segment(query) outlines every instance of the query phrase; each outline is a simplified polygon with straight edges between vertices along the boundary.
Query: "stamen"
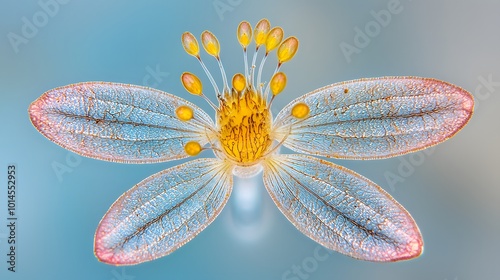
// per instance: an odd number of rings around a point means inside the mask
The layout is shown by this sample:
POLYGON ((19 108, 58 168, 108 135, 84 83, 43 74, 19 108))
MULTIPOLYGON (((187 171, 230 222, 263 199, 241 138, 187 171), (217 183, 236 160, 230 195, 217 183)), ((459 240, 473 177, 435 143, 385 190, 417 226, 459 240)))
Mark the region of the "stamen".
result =
POLYGON ((212 135, 218 135, 218 132, 213 128, 213 124, 208 122, 207 121, 203 119, 199 119, 195 116, 194 115, 191 121, 196 124, 202 126, 205 130, 205 134, 207 137, 208 140, 210 137, 208 133, 208 131, 210 131, 212 135))
POLYGON ((224 88, 224 92, 229 92, 229 88, 227 80, 227 77, 222 63, 219 57, 217 60, 221 73, 223 80, 224 88))
POLYGON ((219 110, 215 104, 207 97, 203 94, 202 96, 211 107, 217 112, 219 111, 219 110))
POLYGON ((265 44, 266 48, 266 54, 273 50, 280 45, 284 35, 283 29, 280 27, 275 27, 268 33, 265 44))
POLYGON ((245 78, 248 79, 249 79, 249 74, 248 63, 247 52, 246 48, 244 49, 243 50, 244 65, 245 71, 245 78))
POLYGON ((237 32, 237 37, 239 42, 244 50, 246 50, 246 49, 250 43, 252 38, 252 28, 248 21, 243 21, 238 25, 237 32))
POLYGON ((218 110, 216 106, 203 94, 203 88, 201 80, 195 75, 189 72, 184 72, 181 76, 181 81, 186 90, 190 93, 194 95, 202 96, 210 105, 214 110, 218 110))
POLYGON ((182 105, 184 106, 179 106, 176 110, 176 116, 182 121, 188 121, 192 119, 194 114, 192 108, 188 106, 186 106, 182 105))
POLYGON ((297 38, 293 36, 291 36, 282 42, 278 49, 277 54, 278 60, 278 64, 277 71, 281 65, 286 62, 292 59, 295 54, 298 50, 299 42, 297 38))
POLYGON ((213 77, 210 72, 207 68, 204 63, 201 59, 202 58, 198 57, 198 60, 203 69, 205 73, 209 79, 213 87, 216 94, 219 94, 220 92, 218 87, 213 77))
MULTIPOLYGON (((263 67, 267 58, 268 54, 278 46, 281 42, 283 38, 283 33, 284 35, 283 29, 280 27, 274 27, 274 28, 270 30, 266 38, 265 44, 266 50, 266 52, 260 64, 257 79, 257 84, 261 86, 261 79, 263 67)), ((263 92, 261 87, 260 87, 258 91, 263 92)))
POLYGON ((215 35, 214 35, 209 31, 205 31, 201 34, 201 38, 203 46, 206 52, 217 60, 222 77, 223 81, 224 92, 227 92, 229 89, 227 81, 227 77, 219 55, 220 51, 220 45, 218 40, 215 35))
POLYGON ((199 46, 197 41, 193 34, 189 32, 185 32, 184 34, 183 32, 181 39, 184 49, 188 54, 193 56, 199 58, 199 46))
POLYGON ((210 55, 216 58, 218 58, 219 57, 220 47, 219 43, 216 37, 209 31, 204 31, 201 35, 202 44, 206 52, 210 55))
POLYGON ((199 154, 202 150, 202 148, 200 144, 198 142, 194 141, 189 141, 191 142, 186 143, 184 147, 185 152, 190 156, 195 156, 199 154))
POLYGON ((251 41, 252 37, 252 28, 250 24, 246 21, 242 21, 239 25, 237 29, 237 37, 243 49, 244 61, 245 74, 245 78, 248 78, 248 65, 247 52, 247 48, 251 41))
POLYGON ((197 58, 203 69, 210 81, 217 95, 219 92, 219 90, 211 74, 206 67, 201 58, 199 54, 199 46, 197 41, 193 34, 189 32, 186 32, 182 34, 181 38, 182 44, 185 50, 188 54, 193 56, 197 58))
POLYGON ((259 49, 261 45, 265 44, 270 28, 270 22, 266 19, 261 19, 257 24, 255 28, 254 41, 255 39, 256 48, 252 61, 252 67, 250 77, 251 84, 254 84, 254 68, 256 64, 256 59, 258 52, 259 49))
POLYGON ((202 83, 199 78, 195 75, 191 73, 187 72, 184 72, 181 76, 181 81, 186 90, 190 93, 194 95, 202 95, 202 83))
POLYGON ((254 54, 252 59, 252 63, 250 71, 250 85, 254 85, 255 84, 254 79, 254 74, 256 65, 256 59, 258 52, 259 47, 257 46, 254 54))
POLYGON ((276 48, 281 42, 283 38, 283 29, 280 27, 275 27, 269 31, 266 37, 266 38, 265 42, 266 52, 260 64, 258 74, 257 80, 257 84, 261 84, 261 78, 262 70, 269 52, 276 48))
POLYGON ((267 57, 268 53, 266 52, 262 59, 259 67, 257 79, 258 91, 262 93, 262 89, 261 76, 263 68, 264 65, 267 57))
POLYGON ((265 44, 267 37, 268 32, 269 34, 270 28, 270 22, 266 19, 261 19, 256 25, 255 30, 255 34, 254 38, 256 45, 257 48, 261 45, 265 44))

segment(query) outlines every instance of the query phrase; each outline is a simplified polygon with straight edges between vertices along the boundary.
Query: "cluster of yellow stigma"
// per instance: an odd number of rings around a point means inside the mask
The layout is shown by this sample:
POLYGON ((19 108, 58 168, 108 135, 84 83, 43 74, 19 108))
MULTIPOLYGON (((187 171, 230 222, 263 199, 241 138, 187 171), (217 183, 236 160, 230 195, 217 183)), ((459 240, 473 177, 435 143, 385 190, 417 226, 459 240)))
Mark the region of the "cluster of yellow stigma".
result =
MULTIPOLYGON (((296 37, 291 36, 283 40, 284 34, 282 27, 272 27, 267 19, 261 19, 253 30, 250 24, 245 21, 241 22, 237 29, 237 38, 243 49, 245 68, 245 73, 238 73, 233 76, 230 87, 219 55, 220 49, 219 41, 210 31, 204 31, 201 35, 201 42, 206 53, 215 58, 221 71, 223 88, 221 92, 200 56, 200 50, 198 42, 191 32, 182 33, 182 45, 187 53, 197 58, 210 81, 218 98, 218 107, 204 95, 202 83, 196 75, 185 71, 181 76, 181 82, 189 93, 203 97, 216 111, 217 128, 214 132, 218 141, 212 144, 212 149, 222 153, 230 160, 242 166, 254 164, 272 150, 273 138, 271 134, 272 117, 270 111, 270 107, 274 97, 283 91, 286 86, 287 78, 285 74, 279 71, 282 64, 292 59, 298 48, 299 43, 296 37), (277 65, 275 71, 265 89, 261 79, 262 70, 269 53, 276 49, 277 65), (252 41, 252 37, 256 46, 251 65, 248 68, 247 48, 252 41), (261 47, 266 48, 260 64, 255 78, 256 60, 258 52, 261 47), (272 95, 268 102, 269 91, 272 95)), ((177 117, 182 121, 191 121, 194 117, 193 109, 187 106, 179 106, 176 111, 177 117)), ((301 119, 307 117, 310 108, 304 103, 299 103, 292 108, 291 113, 294 117, 301 119)), ((198 142, 192 141, 185 144, 184 150, 190 157, 198 154, 204 149, 198 142)))

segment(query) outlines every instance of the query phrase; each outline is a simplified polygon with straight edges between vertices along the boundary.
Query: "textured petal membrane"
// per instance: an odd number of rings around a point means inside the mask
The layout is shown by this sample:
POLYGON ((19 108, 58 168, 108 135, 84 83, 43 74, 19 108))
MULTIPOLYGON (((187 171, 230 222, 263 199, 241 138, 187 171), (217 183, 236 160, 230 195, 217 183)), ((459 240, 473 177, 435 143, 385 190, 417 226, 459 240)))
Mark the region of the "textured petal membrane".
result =
POLYGON ((294 100, 279 113, 275 122, 276 137, 281 139, 289 133, 283 145, 297 152, 337 158, 362 159, 385 158, 420 150, 439 143, 451 137, 465 125, 472 115, 474 102, 470 93, 454 85, 434 79, 410 77, 384 77, 349 81, 330 85, 307 94, 294 100), (304 119, 296 119, 290 113, 296 103, 306 103, 310 109, 310 115, 304 119))
POLYGON ((122 195, 111 207, 101 221, 95 235, 95 253, 98 259, 103 262, 116 265, 130 265, 152 260, 167 255, 180 247, 193 238, 213 221, 220 212, 228 200, 232 187, 232 176, 225 163, 215 159, 197 159, 186 163, 160 172, 147 178, 122 195))
POLYGON ((95 82, 89 82, 70 85, 54 89, 47 92, 31 104, 29 112, 32 123, 44 136, 61 146, 81 155, 102 160, 131 163, 141 163, 158 162, 187 157, 183 147, 188 141, 198 141, 202 145, 207 143, 206 128, 214 125, 208 115, 195 105, 183 99, 155 89, 138 86, 113 83, 95 82), (178 106, 190 106, 194 112, 194 119, 185 122, 178 119, 175 113, 178 106))
POLYGON ((359 259, 374 261, 394 261, 414 258, 421 254, 423 247, 423 242, 418 227, 406 210, 379 187, 367 179, 347 169, 319 159, 302 155, 281 155, 268 160, 264 169, 264 183, 273 200, 286 217, 303 233, 315 241, 328 248, 359 259))

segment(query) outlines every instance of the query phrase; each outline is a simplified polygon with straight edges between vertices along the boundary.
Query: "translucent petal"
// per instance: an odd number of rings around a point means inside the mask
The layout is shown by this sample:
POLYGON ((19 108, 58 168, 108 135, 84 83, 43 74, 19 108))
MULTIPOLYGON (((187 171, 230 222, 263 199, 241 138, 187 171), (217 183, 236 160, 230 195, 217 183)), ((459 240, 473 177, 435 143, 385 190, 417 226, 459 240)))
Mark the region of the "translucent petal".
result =
POLYGON ((167 255, 182 246, 193 238, 210 224, 218 215, 228 200, 232 187, 232 175, 224 163, 215 159, 197 159, 160 172, 147 178, 122 195, 111 207, 101 221, 95 235, 95 254, 100 261, 114 265, 135 264, 155 259, 167 255))
POLYGON ((390 196, 374 183, 350 170, 319 159, 303 155, 281 155, 268 160, 264 170, 264 183, 272 198, 284 215, 303 233, 315 241, 328 248, 359 259, 374 261, 394 261, 414 258, 421 254, 423 247, 423 242, 418 228, 414 221, 407 211, 390 196))
POLYGON ((198 107, 183 99, 155 89, 138 86, 113 83, 92 82, 69 85, 54 89, 47 92, 31 104, 29 112, 32 123, 42 134, 52 141, 65 148, 84 156, 110 161, 132 163, 141 163, 158 162, 187 157, 182 146, 189 141, 196 141, 203 145, 207 142, 208 127, 213 127, 210 117, 198 107), (181 106, 191 107, 194 113, 194 118, 188 121, 180 121, 176 115, 176 109, 181 106))
POLYGON ((343 82, 324 87, 296 99, 280 111, 275 121, 277 138, 280 139, 289 133, 284 145, 297 152, 338 158, 359 159, 385 158, 419 150, 439 143, 453 136, 469 121, 473 111, 473 97, 466 91, 454 85, 434 79, 410 77, 384 77, 343 82), (309 116, 301 120, 291 116, 292 107, 299 103, 303 103, 309 106, 310 111, 309 116))

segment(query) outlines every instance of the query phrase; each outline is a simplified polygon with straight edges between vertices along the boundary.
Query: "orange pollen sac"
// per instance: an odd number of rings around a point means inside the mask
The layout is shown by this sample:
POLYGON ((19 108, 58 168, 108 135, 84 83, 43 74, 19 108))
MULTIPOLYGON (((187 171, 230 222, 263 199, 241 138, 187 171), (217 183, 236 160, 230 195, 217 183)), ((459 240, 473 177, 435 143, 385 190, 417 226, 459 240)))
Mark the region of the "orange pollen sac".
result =
POLYGON ((222 100, 217 117, 219 132, 219 138, 223 151, 227 157, 242 166, 255 164, 265 155, 271 145, 272 141, 270 136, 271 130, 271 115, 266 102, 261 95, 252 90, 246 90, 241 93, 234 91, 230 94, 226 94, 222 100))

